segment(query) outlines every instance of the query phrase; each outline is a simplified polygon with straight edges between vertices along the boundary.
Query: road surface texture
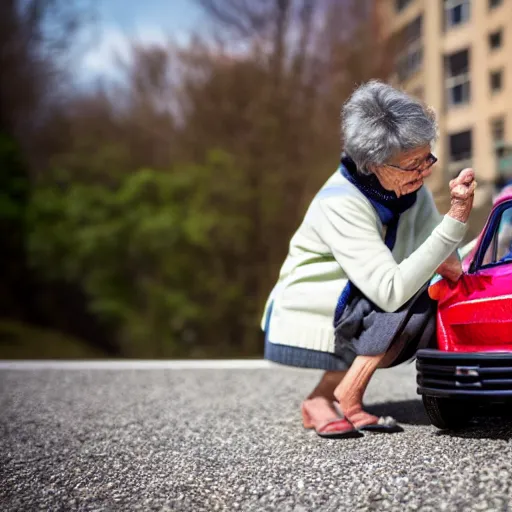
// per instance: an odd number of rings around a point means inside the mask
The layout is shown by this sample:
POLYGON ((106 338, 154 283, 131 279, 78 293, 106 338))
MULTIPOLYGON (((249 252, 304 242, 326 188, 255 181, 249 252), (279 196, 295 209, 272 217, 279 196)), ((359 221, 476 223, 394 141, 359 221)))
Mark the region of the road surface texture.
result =
POLYGON ((375 434, 348 440, 325 440, 302 428, 298 413, 301 399, 313 386, 320 372, 276 367, 193 367, 102 367, 14 369, 0 365, 0 509, 4 511, 208 511, 304 511, 409 510, 433 511, 512 510, 512 429, 509 421, 483 418, 462 433, 442 432, 430 426, 415 391, 415 365, 380 371, 370 386, 366 401, 373 412, 393 415, 405 426, 405 433, 389 435, 375 434))

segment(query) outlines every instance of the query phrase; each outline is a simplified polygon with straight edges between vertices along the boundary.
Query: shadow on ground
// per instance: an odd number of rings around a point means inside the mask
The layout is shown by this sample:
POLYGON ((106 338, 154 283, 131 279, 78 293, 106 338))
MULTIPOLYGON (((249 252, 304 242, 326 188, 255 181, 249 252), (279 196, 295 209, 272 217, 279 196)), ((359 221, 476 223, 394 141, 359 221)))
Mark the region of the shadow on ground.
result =
MULTIPOLYGON (((487 439, 504 440, 508 441, 512 439, 512 410, 501 407, 490 407, 479 409, 477 413, 479 415, 473 419, 470 425, 465 428, 458 430, 437 430, 434 435, 471 439, 487 439)), ((365 406, 365 409, 372 414, 379 416, 392 416, 400 423, 406 425, 421 425, 426 426, 431 424, 425 411, 421 400, 408 400, 396 402, 387 402, 365 406)))
POLYGON ((364 407, 368 412, 377 416, 391 416, 396 419, 398 423, 413 425, 429 425, 430 423, 425 411, 421 400, 417 399, 394 402, 388 402, 377 404, 368 405, 364 407))
POLYGON ((437 432, 437 435, 442 436, 471 439, 484 439, 503 440, 508 441, 512 439, 512 412, 509 407, 501 406, 497 407, 493 407, 483 408, 478 411, 478 416, 474 418, 468 427, 458 430, 442 430, 437 432))

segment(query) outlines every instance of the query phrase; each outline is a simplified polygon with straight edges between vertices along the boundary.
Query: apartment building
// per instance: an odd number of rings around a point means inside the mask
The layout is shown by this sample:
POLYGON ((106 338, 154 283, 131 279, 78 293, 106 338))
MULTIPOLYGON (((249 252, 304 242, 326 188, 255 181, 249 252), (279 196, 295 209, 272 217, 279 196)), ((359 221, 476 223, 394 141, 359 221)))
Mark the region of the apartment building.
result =
POLYGON ((399 51, 396 58, 395 72, 390 82, 401 86, 433 107, 438 115, 440 138, 435 149, 440 162, 429 184, 442 208, 446 199, 447 181, 465 167, 471 166, 475 169, 479 185, 476 206, 488 205, 495 190, 512 178, 512 0, 376 0, 382 12, 389 35, 399 41, 399 51))

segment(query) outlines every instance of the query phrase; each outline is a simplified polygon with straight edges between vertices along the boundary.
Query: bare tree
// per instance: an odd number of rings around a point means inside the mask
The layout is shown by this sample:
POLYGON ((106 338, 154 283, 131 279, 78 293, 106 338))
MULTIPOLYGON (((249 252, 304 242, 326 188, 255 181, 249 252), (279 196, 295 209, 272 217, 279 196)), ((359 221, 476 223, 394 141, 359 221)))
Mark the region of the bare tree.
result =
POLYGON ((0 4, 0 100, 0 127, 15 137, 32 163, 36 167, 39 157, 33 144, 38 131, 47 116, 51 104, 64 94, 61 85, 64 81, 66 57, 70 56, 80 28, 90 12, 87 2, 80 3, 63 0, 3 0, 0 4))
POLYGON ((25 211, 29 196, 29 189, 34 170, 42 168, 45 156, 39 140, 44 119, 48 116, 49 106, 60 90, 61 60, 72 46, 71 41, 77 32, 82 12, 75 2, 64 0, 1 0, 0 5, 0 186, 3 196, 3 207, 0 213, 1 235, 0 244, 3 248, 0 281, 0 313, 17 317, 30 316, 32 312, 30 305, 33 284, 26 262, 25 235, 25 211))
POLYGON ((384 44, 383 23, 372 0, 263 0, 256 2, 245 0, 197 0, 207 13, 220 40, 224 40, 223 53, 212 54, 199 45, 192 56, 185 50, 188 65, 182 90, 187 106, 183 147, 191 147, 197 155, 201 147, 220 146, 235 154, 247 177, 252 194, 245 213, 251 218, 252 244, 241 262, 246 288, 260 307, 286 251, 289 238, 304 213, 307 204, 325 179, 335 169, 341 148, 339 126, 340 107, 358 83, 374 78, 386 78, 390 73, 393 57, 384 44), (243 51, 234 51, 241 46, 243 51))
POLYGON ((309 47, 313 36, 315 14, 321 10, 321 5, 324 0, 317 2, 310 0, 264 0, 257 2, 252 2, 240 0, 197 0, 211 18, 218 30, 217 35, 221 32, 228 41, 238 43, 242 41, 265 56, 273 77, 276 86, 282 86, 282 78, 286 69, 294 68, 296 76, 300 76, 304 69, 309 47))

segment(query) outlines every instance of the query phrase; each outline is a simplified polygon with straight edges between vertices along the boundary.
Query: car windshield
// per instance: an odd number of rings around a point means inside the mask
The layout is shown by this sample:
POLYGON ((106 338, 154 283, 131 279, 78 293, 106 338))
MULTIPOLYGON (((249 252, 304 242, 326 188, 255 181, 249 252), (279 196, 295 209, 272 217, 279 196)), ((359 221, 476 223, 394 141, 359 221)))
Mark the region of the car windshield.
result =
POLYGON ((512 262, 512 203, 510 206, 502 212, 499 222, 492 240, 488 247, 482 262, 482 266, 492 265, 501 263, 512 262))

